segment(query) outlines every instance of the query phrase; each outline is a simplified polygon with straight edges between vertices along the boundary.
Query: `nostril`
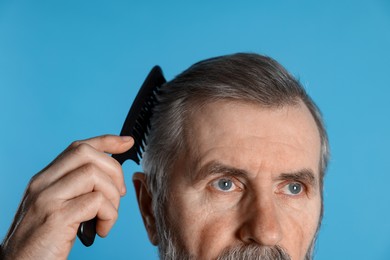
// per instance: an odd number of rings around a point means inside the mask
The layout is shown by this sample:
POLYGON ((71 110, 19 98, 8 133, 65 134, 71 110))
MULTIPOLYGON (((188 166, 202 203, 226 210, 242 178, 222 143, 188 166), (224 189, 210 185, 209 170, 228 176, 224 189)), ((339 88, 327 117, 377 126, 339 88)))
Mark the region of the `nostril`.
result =
POLYGON ((251 238, 249 238, 247 243, 245 244, 249 245, 254 244, 258 244, 258 243, 255 239, 251 238))
POLYGON ((283 236, 283 232, 278 217, 269 210, 262 212, 261 216, 254 214, 253 217, 249 218, 242 223, 238 233, 239 239, 245 244, 255 244, 263 246, 274 246, 280 243, 283 236))

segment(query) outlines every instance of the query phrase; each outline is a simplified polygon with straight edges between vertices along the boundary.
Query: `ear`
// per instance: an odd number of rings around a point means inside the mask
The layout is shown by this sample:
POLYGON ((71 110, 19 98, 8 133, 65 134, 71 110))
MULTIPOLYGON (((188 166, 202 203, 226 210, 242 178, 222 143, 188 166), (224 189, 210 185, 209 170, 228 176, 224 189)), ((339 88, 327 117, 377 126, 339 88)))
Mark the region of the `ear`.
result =
POLYGON ((145 227, 147 231, 149 239, 153 245, 157 246, 158 244, 156 224, 154 213, 152 207, 152 195, 150 194, 146 180, 146 176, 144 173, 136 172, 133 176, 133 182, 135 189, 138 203, 145 227))

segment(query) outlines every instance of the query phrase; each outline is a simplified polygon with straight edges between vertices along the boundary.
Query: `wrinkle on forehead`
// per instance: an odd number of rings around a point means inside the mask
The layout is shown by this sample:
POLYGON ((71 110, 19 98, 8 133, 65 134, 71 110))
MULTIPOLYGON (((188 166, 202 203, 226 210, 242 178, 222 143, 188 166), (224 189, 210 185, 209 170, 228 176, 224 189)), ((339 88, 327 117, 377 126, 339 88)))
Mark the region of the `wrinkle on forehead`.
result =
POLYGON ((262 158, 269 156, 277 156, 281 158, 286 157, 286 160, 293 160, 296 158, 290 158, 292 154, 304 153, 306 157, 311 158, 319 164, 320 154, 320 139, 318 130, 314 120, 309 111, 303 103, 298 103, 297 105, 274 108, 267 108, 257 105, 240 102, 224 101, 218 101, 204 106, 196 112, 192 112, 192 116, 189 120, 191 126, 188 130, 187 140, 188 148, 187 152, 192 158, 192 169, 200 164, 210 156, 214 156, 231 157, 231 160, 239 160, 242 158, 241 153, 245 153, 248 158, 243 158, 243 160, 262 158))

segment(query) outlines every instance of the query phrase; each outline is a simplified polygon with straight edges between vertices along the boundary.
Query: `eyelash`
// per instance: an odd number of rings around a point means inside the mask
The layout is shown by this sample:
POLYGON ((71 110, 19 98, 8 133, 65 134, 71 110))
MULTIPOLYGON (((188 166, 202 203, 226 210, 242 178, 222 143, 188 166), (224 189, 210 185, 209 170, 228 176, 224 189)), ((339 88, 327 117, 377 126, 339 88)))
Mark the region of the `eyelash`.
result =
POLYGON ((240 181, 233 177, 227 176, 224 176, 217 178, 210 182, 209 186, 214 190, 218 192, 225 193, 238 192, 243 190, 244 189, 244 185, 240 181), (221 187, 218 187, 218 182, 223 180, 230 181, 234 189, 232 190, 222 190, 221 187))
POLYGON ((306 185, 304 183, 297 181, 287 181, 277 186, 281 187, 279 188, 278 189, 278 193, 287 197, 292 198, 298 198, 308 193, 308 189, 306 185), (301 191, 297 194, 286 194, 286 192, 281 191, 285 188, 287 189, 289 184, 297 184, 301 185, 301 191))

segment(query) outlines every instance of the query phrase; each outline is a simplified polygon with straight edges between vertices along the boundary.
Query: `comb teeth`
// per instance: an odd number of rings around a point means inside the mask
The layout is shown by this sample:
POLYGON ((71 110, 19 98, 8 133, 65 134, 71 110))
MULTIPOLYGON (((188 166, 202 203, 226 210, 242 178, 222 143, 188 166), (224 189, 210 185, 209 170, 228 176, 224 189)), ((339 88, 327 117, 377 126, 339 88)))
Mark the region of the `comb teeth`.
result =
MULTIPOLYGON (((142 155, 145 150, 146 141, 146 137, 149 133, 150 125, 150 119, 152 115, 152 109, 155 105, 157 101, 154 90, 153 92, 145 102, 145 105, 143 106, 139 116, 135 123, 135 126, 133 127, 133 131, 136 141, 137 139, 136 145, 136 149, 139 161, 142 157, 142 155)), ((157 88, 159 87, 158 85, 157 88)))
POLYGON ((113 155, 113 156, 121 165, 125 160, 130 159, 139 164, 146 147, 146 136, 148 135, 150 127, 150 119, 153 113, 153 107, 158 103, 157 96, 160 92, 159 88, 163 85, 166 81, 159 66, 154 66, 140 89, 132 105, 125 121, 120 135, 131 135, 134 139, 134 145, 130 150, 124 153, 113 155))

